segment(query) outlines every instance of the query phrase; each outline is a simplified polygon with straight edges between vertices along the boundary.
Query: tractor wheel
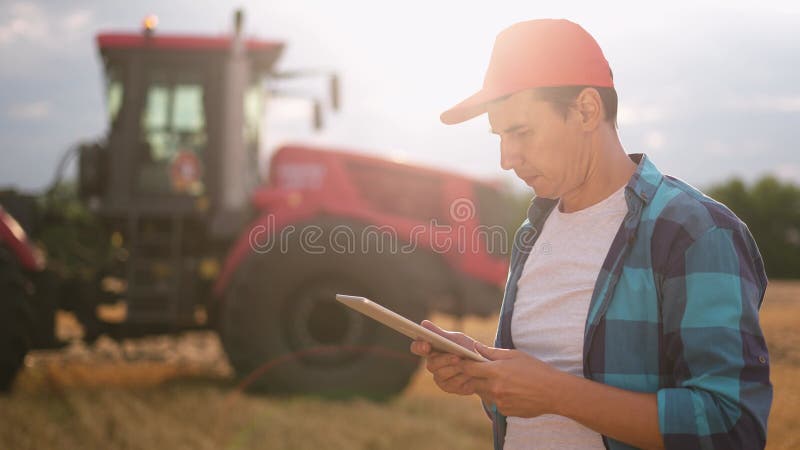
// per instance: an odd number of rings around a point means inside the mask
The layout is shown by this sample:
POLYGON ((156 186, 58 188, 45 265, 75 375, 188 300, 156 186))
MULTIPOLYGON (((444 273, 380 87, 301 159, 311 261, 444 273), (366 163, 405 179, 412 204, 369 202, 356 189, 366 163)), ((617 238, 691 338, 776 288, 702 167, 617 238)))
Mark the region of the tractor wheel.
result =
POLYGON ((0 392, 8 392, 17 373, 23 364, 24 358, 31 346, 30 334, 32 317, 25 288, 25 279, 14 256, 5 248, 0 246, 0 392))
POLYGON ((365 296, 417 322, 423 319, 428 309, 416 294, 414 283, 402 274, 402 268, 393 257, 373 254, 310 254, 296 250, 286 252, 250 256, 237 273, 222 306, 220 333, 227 354, 244 388, 261 392, 307 394, 329 397, 348 397, 356 395, 377 399, 386 398, 402 390, 418 367, 419 358, 410 353, 408 338, 338 303, 334 296, 338 293, 365 296))

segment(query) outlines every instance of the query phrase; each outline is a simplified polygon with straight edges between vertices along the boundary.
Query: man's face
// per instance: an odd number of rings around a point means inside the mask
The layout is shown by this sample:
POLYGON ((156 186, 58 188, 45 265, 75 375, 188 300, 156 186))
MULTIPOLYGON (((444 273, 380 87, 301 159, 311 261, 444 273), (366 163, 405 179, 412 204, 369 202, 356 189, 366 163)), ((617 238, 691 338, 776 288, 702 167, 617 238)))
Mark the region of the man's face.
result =
POLYGON ((583 145, 585 135, 580 126, 579 113, 571 107, 566 121, 549 103, 536 99, 532 89, 514 94, 506 99, 488 104, 488 114, 492 132, 499 135, 501 140, 501 167, 506 170, 513 169, 518 177, 524 181, 535 190, 537 196, 548 198, 557 198, 581 185, 586 176, 590 161, 589 147, 583 145))

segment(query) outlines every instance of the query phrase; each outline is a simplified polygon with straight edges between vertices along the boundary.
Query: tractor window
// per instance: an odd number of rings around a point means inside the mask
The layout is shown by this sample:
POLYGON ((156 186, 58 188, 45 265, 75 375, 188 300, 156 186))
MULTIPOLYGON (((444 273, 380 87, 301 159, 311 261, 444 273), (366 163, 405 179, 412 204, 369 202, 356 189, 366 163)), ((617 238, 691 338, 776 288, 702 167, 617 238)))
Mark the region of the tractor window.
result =
POLYGON ((244 131, 245 143, 248 145, 257 145, 260 125, 263 113, 263 94, 262 89, 259 85, 254 85, 247 90, 244 99, 244 131))
POLYGON ((205 126, 202 101, 202 87, 195 85, 178 85, 175 89, 175 99, 173 113, 173 123, 176 130, 183 132, 190 132, 195 133, 203 130, 205 126))
POLYGON ((108 69, 106 73, 106 106, 109 117, 109 123, 113 129, 114 128, 122 106, 124 90, 122 81, 120 75, 121 70, 117 67, 113 67, 108 69))
POLYGON ((158 80, 149 85, 141 118, 142 140, 137 187, 140 192, 151 194, 178 194, 201 195, 204 190, 202 161, 207 139, 202 85, 198 83, 171 83, 167 80, 158 80))
POLYGON ((259 133, 264 110, 263 89, 260 84, 252 84, 245 92, 243 102, 243 143, 245 147, 247 157, 250 165, 254 170, 250 171, 243 175, 244 179, 242 181, 248 188, 253 189, 258 185, 259 181, 258 177, 259 157, 259 133))
POLYGON ((149 146, 149 158, 153 161, 162 161, 170 157, 168 147, 175 147, 169 145, 167 132, 168 124, 167 119, 168 115, 169 89, 163 86, 152 86, 148 92, 144 120, 144 128, 149 146))
POLYGON ((111 124, 115 123, 122 105, 123 95, 123 86, 121 82, 117 80, 112 80, 109 84, 107 95, 107 109, 111 124))

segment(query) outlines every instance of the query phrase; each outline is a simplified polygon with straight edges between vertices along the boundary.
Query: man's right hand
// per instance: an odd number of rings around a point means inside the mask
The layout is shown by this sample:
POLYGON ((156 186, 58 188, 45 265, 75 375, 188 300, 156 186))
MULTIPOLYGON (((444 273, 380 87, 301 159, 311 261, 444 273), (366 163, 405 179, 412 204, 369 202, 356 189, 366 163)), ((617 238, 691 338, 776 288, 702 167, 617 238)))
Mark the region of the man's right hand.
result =
MULTIPOLYGON (((429 342, 421 340, 415 340, 411 345, 411 352, 415 354, 426 358, 426 369, 433 374, 434 381, 440 389, 446 392, 461 395, 470 395, 476 392, 468 384, 470 377, 461 372, 459 363, 462 358, 459 356, 434 350, 429 342)), ((428 320, 423 320, 420 325, 472 351, 476 340, 462 333, 444 330, 428 320)))

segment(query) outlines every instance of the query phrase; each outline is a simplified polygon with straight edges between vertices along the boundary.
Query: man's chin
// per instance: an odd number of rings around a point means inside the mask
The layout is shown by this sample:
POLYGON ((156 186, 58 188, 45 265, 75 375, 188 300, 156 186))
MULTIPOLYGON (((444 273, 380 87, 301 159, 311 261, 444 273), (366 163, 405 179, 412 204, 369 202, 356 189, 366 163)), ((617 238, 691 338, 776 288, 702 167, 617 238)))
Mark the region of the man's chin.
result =
POLYGON ((536 189, 536 186, 541 183, 543 177, 539 176, 531 176, 529 177, 519 177, 530 187, 536 189))
POLYGON ((553 194, 553 192, 545 186, 545 179, 541 176, 534 176, 530 177, 522 178, 527 185, 533 189, 537 197, 548 198, 557 198, 553 194))

